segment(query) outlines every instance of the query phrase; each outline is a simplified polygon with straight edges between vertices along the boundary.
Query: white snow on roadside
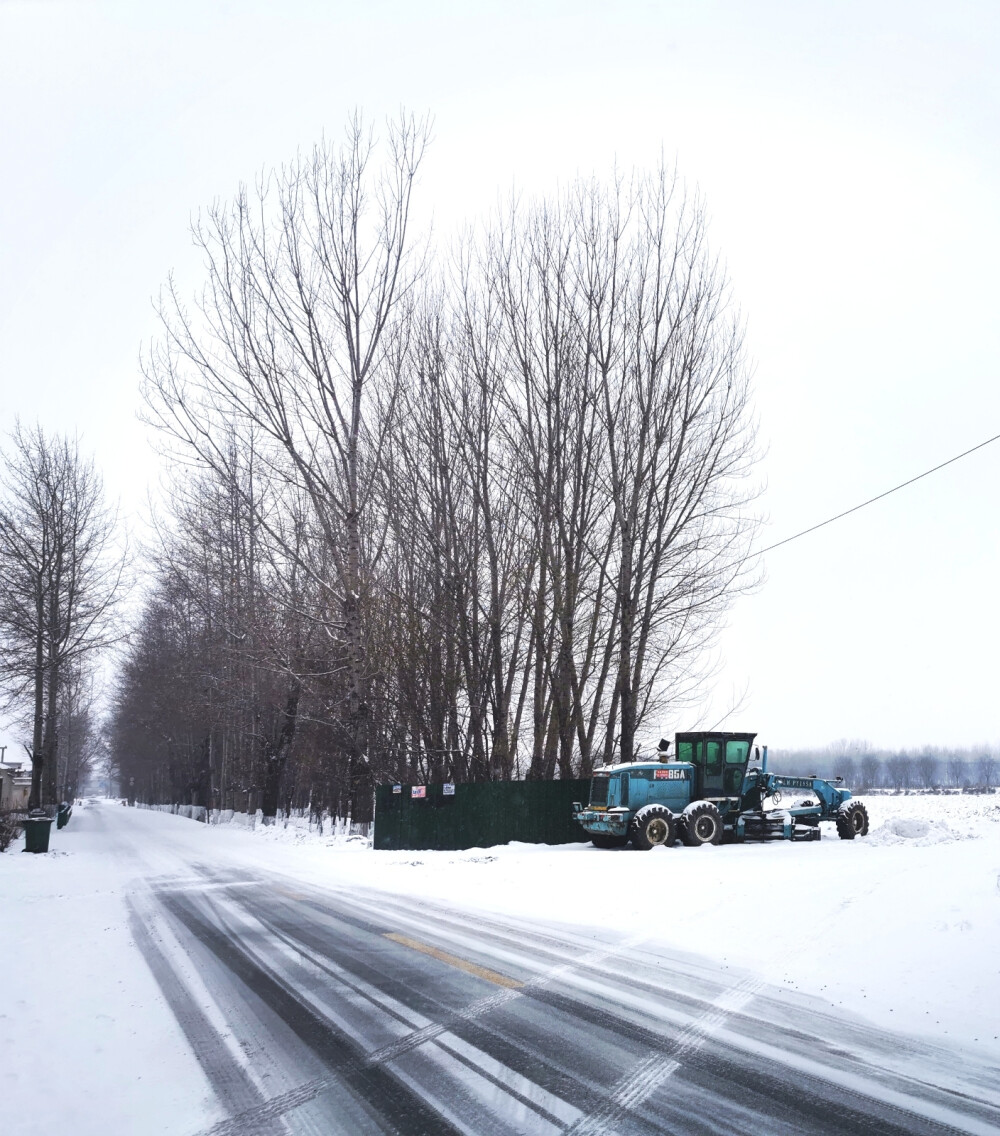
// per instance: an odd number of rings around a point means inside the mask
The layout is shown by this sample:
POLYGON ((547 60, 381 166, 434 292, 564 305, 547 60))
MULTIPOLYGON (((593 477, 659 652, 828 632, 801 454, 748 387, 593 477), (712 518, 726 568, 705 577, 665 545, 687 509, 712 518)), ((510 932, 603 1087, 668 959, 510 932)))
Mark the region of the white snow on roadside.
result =
POLYGON ((198 862, 251 871, 266 871, 336 889, 362 888, 417 896, 459 907, 644 936, 739 972, 750 972, 773 986, 776 998, 808 996, 881 1027, 918 1033, 957 1047, 975 1047, 1000 1063, 1000 796, 867 797, 872 831, 867 838, 842 842, 828 825, 820 842, 662 849, 652 852, 600 851, 585 843, 557 847, 516 845, 456 852, 374 852, 362 838, 312 833, 304 823, 268 826, 199 823, 184 817, 102 803, 78 809, 66 830, 54 832, 49 856, 19 855, 16 846, 0 858, 0 1093, 6 1116, 19 1116, 18 1136, 51 1133, 70 1110, 74 1136, 132 1132, 191 1133, 213 1116, 214 1098, 129 934, 125 902, 137 876, 187 874, 198 862), (118 845, 113 835, 118 827, 130 837, 118 845))
POLYGON ((219 1118, 214 1095, 130 934, 124 898, 136 865, 85 823, 87 808, 76 807, 67 829, 52 832, 47 855, 19 854, 24 838, 0 857, 0 1060, 0 1129, 14 1136, 47 1136, 61 1132, 78 1136, 157 1133, 187 1135, 201 1128, 206 1116, 219 1118))

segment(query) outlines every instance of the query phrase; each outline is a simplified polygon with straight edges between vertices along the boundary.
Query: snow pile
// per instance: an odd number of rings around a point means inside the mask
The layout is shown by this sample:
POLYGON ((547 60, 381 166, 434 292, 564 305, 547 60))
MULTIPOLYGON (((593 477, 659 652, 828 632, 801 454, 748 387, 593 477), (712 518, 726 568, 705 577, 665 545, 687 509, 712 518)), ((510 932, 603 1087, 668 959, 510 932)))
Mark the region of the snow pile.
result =
POLYGON ((918 847, 985 837, 996 835, 995 828, 1000 822, 1000 801, 995 794, 977 795, 961 795, 915 794, 898 796, 873 796, 865 800, 872 822, 867 841, 875 845, 911 844, 918 847))
POLYGON ((958 830, 943 820, 932 822, 919 817, 896 817, 871 830, 868 837, 871 844, 884 845, 911 842, 920 846, 924 846, 975 838, 975 834, 958 830))

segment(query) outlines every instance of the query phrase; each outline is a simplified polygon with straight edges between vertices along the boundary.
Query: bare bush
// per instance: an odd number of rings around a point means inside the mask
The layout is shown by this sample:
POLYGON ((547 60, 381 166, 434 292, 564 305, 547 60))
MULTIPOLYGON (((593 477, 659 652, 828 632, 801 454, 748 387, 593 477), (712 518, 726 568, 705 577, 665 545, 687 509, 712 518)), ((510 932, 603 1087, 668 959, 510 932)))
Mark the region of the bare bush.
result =
POLYGON ((18 837, 23 827, 19 814, 9 810, 0 811, 0 853, 5 852, 18 837))

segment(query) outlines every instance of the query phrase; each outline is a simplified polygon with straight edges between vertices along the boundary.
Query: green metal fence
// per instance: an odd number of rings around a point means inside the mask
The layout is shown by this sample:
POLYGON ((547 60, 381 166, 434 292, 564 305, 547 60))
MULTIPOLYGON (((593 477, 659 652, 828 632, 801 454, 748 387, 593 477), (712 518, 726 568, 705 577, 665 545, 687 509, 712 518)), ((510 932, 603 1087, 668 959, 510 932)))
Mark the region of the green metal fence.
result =
POLYGON ((514 842, 558 844, 582 841, 588 838, 572 816, 572 801, 588 801, 589 780, 494 782, 428 786, 384 785, 377 787, 373 844, 375 849, 456 850, 514 842))

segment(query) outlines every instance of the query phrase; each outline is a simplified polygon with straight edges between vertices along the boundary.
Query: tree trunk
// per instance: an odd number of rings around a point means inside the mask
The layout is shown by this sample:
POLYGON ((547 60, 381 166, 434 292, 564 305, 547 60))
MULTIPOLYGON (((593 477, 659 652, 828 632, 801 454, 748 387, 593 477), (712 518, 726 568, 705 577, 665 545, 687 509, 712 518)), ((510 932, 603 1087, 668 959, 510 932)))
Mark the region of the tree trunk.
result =
POLYGON ((265 823, 272 823, 277 813, 280 796, 281 781, 296 730, 298 706, 301 695, 301 683, 295 678, 288 694, 282 716, 281 726, 275 744, 266 747, 262 776, 261 807, 265 823))
POLYGON ((56 804, 59 798, 59 787, 57 783, 57 771, 58 721, 57 717, 60 668, 57 663, 50 662, 47 671, 47 683, 43 749, 44 759, 44 790, 43 795, 45 804, 56 804))
POLYGON ((41 629, 36 636, 36 654, 34 670, 34 703, 32 749, 32 782, 29 800, 29 808, 37 808, 42 804, 42 779, 44 766, 43 747, 44 697, 45 678, 44 655, 44 645, 41 629))

